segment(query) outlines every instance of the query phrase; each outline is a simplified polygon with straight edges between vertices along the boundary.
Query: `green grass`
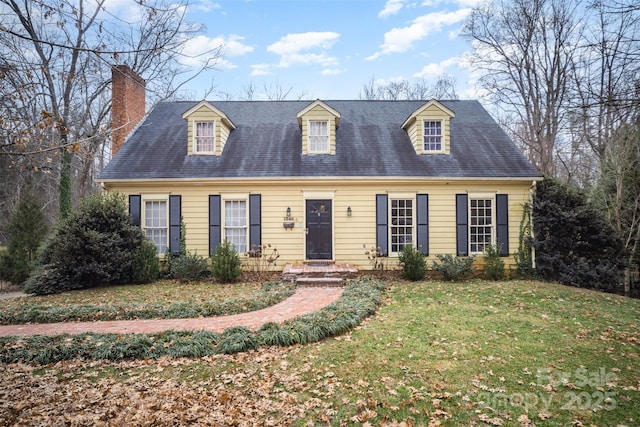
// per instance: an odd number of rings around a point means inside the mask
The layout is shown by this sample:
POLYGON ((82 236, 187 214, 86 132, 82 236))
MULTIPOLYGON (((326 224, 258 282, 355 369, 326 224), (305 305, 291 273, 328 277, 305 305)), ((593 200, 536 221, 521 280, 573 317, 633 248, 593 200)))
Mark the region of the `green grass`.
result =
POLYGON ((113 286, 67 292, 49 296, 37 296, 0 301, 0 324, 47 323, 54 322, 166 318, 183 318, 203 316, 229 315, 261 309, 278 303, 294 293, 295 287, 290 284, 282 282, 270 282, 261 286, 253 284, 221 284, 213 283, 181 284, 171 281, 162 281, 151 284, 137 285, 113 286))
POLYGON ((629 426, 640 425, 640 301, 619 296, 540 282, 517 281, 501 282, 472 281, 463 283, 425 282, 392 284, 376 314, 349 333, 314 344, 266 348, 233 355, 213 355, 194 359, 174 358, 121 362, 74 360, 41 368, 20 364, 0 364, 0 398, 16 404, 0 404, 0 419, 9 415, 14 422, 64 422, 84 414, 80 408, 91 407, 91 414, 107 414, 112 423, 135 423, 136 416, 158 425, 178 424, 193 417, 203 423, 231 424, 233 420, 276 425, 388 425, 405 420, 407 425, 600 426, 629 426), (120 402, 120 408, 112 409, 113 402, 120 402))

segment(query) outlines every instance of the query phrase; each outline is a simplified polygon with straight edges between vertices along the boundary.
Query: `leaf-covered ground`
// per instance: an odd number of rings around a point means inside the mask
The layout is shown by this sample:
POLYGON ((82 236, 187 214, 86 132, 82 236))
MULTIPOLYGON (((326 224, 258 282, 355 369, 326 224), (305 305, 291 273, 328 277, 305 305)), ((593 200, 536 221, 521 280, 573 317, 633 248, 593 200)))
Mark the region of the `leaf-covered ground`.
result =
POLYGON ((217 355, 194 359, 161 359, 130 362, 70 361, 44 366, 17 364, 0 365, 0 425, 398 425, 611 426, 640 425, 640 301, 607 294, 535 282, 472 282, 466 283, 423 282, 394 284, 378 314, 349 334, 312 345, 263 349, 235 355, 217 355))

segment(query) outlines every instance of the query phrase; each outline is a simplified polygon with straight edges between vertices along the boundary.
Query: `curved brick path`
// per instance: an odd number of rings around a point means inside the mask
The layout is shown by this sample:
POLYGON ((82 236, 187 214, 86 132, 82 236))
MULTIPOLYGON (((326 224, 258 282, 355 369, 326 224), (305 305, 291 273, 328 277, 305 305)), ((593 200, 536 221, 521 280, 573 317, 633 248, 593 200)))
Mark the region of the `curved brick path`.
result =
POLYGON ((6 325, 0 326, 0 336, 11 336, 52 335, 65 333, 74 334, 89 332, 104 333, 151 333, 169 330, 207 330, 219 333, 232 326, 245 326, 251 329, 257 329, 267 322, 280 322, 304 314, 316 311, 338 299, 342 292, 342 288, 309 287, 297 289, 294 295, 275 305, 261 310, 235 315, 215 317, 180 319, 159 319, 137 320, 81 322, 71 322, 40 324, 6 325))

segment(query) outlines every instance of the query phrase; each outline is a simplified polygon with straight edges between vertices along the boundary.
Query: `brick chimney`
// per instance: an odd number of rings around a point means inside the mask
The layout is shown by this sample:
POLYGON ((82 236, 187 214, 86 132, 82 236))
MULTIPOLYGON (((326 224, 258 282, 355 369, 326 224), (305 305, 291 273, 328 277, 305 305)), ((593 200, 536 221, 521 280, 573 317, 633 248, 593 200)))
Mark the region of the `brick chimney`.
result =
POLYGON ((117 65, 112 68, 112 109, 111 113, 112 121, 112 158, 124 144, 126 138, 145 115, 145 90, 146 82, 126 65, 117 65))

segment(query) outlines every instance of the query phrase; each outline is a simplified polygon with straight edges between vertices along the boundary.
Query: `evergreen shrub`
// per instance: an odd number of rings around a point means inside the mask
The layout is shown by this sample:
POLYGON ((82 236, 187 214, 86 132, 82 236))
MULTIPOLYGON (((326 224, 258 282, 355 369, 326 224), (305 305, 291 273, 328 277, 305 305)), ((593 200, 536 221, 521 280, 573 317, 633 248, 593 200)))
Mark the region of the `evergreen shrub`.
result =
POLYGON ((103 196, 95 195, 83 200, 79 209, 72 212, 60 222, 53 234, 44 244, 38 259, 39 269, 30 277, 25 286, 25 292, 37 294, 47 294, 111 284, 124 284, 133 280, 136 255, 145 240, 142 230, 131 223, 124 197, 115 193, 103 196))
POLYGON ((37 251, 46 235, 46 225, 41 204, 33 193, 27 192, 21 198, 16 211, 8 225, 8 233, 9 241, 6 251, 0 251, 0 280, 8 281, 16 285, 22 286, 36 266, 37 251))
POLYGON ((505 275, 505 264, 503 260, 500 255, 501 247, 500 243, 495 245, 488 245, 485 249, 485 255, 484 274, 485 278, 492 280, 500 280, 504 279, 505 275))
POLYGON ((475 270, 473 266, 474 257, 456 256, 449 254, 437 254, 438 261, 434 261, 433 265, 433 269, 440 272, 444 280, 453 281, 458 281, 466 279, 473 276, 475 274, 475 270))
POLYGON ((212 273, 215 279, 223 283, 229 283, 237 281, 242 273, 240 256, 232 244, 227 241, 223 241, 218 247, 215 253, 211 258, 211 263, 212 273))
POLYGON ((405 245, 399 256, 399 261, 403 270, 402 276, 407 279, 413 281, 422 280, 425 276, 427 269, 426 259, 419 249, 414 248, 412 245, 405 245))
POLYGON ((132 278, 135 283, 149 283, 158 279, 160 272, 160 267, 155 244, 149 240, 144 240, 136 252, 133 268, 133 276, 132 278))
POLYGON ((603 290, 610 292, 622 292, 626 256, 623 243, 615 229, 605 218, 602 212, 591 206, 583 193, 548 177, 538 184, 532 210, 534 229, 534 245, 536 252, 536 266, 538 274, 546 280, 559 282, 566 285, 603 290))
POLYGON ((188 252, 186 254, 173 258, 171 262, 171 276, 176 279, 181 283, 186 283, 202 279, 207 273, 207 259, 197 255, 196 253, 192 254, 188 252))

